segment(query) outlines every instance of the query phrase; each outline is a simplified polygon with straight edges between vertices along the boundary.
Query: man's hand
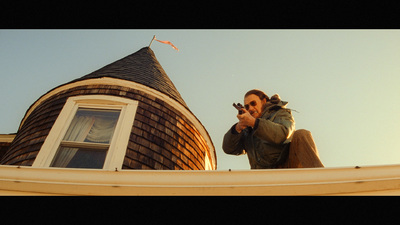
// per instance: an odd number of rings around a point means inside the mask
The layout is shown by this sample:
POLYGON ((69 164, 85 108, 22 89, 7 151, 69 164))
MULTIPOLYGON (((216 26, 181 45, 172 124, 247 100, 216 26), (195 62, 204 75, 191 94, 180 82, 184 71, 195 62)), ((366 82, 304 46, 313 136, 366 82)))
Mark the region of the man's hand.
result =
POLYGON ((241 133, 241 131, 248 127, 254 127, 256 120, 246 109, 242 109, 244 113, 242 114, 238 114, 237 117, 239 120, 235 128, 238 133, 241 133))

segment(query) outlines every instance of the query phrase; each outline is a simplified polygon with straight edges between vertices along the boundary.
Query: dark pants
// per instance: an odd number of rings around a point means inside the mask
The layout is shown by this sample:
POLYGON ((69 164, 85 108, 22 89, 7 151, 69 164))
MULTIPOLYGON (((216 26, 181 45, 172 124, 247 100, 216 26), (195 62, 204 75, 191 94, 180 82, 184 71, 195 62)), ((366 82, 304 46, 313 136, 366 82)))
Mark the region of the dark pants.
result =
POLYGON ((294 134, 291 142, 290 147, 288 158, 286 162, 276 168, 306 168, 321 167, 325 167, 322 163, 319 158, 318 151, 310 131, 302 129, 296 130, 294 134))

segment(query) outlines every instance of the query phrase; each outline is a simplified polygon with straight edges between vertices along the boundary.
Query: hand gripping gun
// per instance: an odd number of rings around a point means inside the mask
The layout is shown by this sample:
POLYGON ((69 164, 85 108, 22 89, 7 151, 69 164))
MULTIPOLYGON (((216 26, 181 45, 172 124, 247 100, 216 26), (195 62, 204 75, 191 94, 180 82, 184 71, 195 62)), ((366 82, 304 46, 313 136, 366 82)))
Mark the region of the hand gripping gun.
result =
POLYGON ((236 109, 237 109, 239 114, 243 114, 244 112, 242 109, 244 108, 243 105, 242 105, 239 103, 235 104, 234 102, 233 105, 236 109))

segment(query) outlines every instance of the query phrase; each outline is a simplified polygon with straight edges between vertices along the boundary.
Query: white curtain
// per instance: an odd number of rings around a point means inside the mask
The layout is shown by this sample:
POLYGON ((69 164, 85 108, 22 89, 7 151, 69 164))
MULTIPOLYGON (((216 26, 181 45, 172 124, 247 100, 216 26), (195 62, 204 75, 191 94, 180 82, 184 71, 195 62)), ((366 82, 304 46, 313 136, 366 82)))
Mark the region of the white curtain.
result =
POLYGON ((86 140, 90 142, 101 143, 110 143, 110 141, 114 132, 117 120, 118 119, 107 118, 97 117, 93 125, 86 138, 86 140))
MULTIPOLYGON (((104 115, 92 115, 94 116, 80 115, 76 114, 63 140, 66 141, 89 142, 100 143, 104 143, 109 144, 113 135, 118 118, 119 117, 108 117, 104 115)), ((54 161, 52 164, 53 167, 66 167, 75 155, 79 148, 60 147, 60 148, 54 161)))
MULTIPOLYGON (((63 140, 68 141, 76 141, 83 142, 86 138, 93 125, 95 120, 93 116, 75 116, 63 140)), ((78 149, 79 148, 69 148, 61 147, 57 154, 56 158, 52 165, 54 167, 66 167, 70 161, 76 153, 78 149)))

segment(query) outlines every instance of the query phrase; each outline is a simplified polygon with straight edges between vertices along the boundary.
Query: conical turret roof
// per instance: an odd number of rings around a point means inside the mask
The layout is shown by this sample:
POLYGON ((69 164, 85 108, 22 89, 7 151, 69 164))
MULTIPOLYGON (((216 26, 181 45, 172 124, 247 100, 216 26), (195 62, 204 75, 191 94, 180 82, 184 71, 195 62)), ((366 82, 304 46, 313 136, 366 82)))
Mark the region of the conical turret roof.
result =
POLYGON ((138 51, 121 59, 107 65, 91 73, 72 81, 73 82, 88 79, 105 77, 109 77, 121 79, 136 82, 142 84, 159 91, 169 96, 177 101, 187 108, 188 108, 180 94, 156 58, 154 52, 148 47, 144 47, 138 51))
POLYGON ((125 105, 129 101, 131 105, 126 105, 125 112, 130 112, 121 117, 121 121, 126 121, 130 118, 125 128, 120 128, 116 137, 121 136, 119 140, 125 140, 127 145, 124 159, 122 153, 125 149, 125 142, 114 148, 122 151, 118 154, 122 169, 216 169, 216 154, 210 137, 207 131, 201 123, 189 109, 179 93, 157 60, 152 50, 147 46, 138 51, 86 75, 54 88, 39 98, 27 111, 14 140, 0 162, 5 165, 13 165, 34 166, 49 166, 42 161, 57 150, 60 140, 54 137, 62 137, 62 127, 69 127, 67 119, 71 117, 74 109, 87 106, 85 99, 90 103, 102 104, 106 105, 115 103, 125 105), (80 98, 82 102, 74 102, 80 98), (75 107, 66 107, 68 102, 69 106, 75 107))

